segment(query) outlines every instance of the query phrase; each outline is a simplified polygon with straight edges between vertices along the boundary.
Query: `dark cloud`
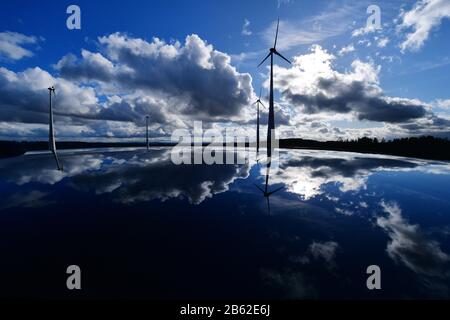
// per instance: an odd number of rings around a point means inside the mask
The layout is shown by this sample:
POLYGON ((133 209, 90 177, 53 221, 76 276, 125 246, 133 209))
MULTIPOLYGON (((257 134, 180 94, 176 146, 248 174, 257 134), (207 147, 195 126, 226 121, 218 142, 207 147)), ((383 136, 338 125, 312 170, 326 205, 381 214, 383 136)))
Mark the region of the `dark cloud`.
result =
POLYGON ((99 39, 101 53, 82 50, 80 59, 72 54, 65 55, 55 66, 59 74, 55 76, 38 67, 16 72, 0 67, 0 122, 4 123, 0 129, 0 136, 7 137, 18 135, 33 138, 44 138, 46 134, 42 135, 43 125, 48 125, 48 87, 55 85, 57 94, 54 100, 54 108, 57 136, 96 137, 133 137, 141 133, 139 127, 145 125, 145 116, 150 115, 151 134, 168 135, 175 128, 185 128, 190 126, 192 120, 202 120, 206 123, 235 121, 243 123, 249 120, 249 115, 243 111, 249 104, 253 95, 250 74, 240 73, 231 65, 229 56, 216 50, 196 35, 188 36, 183 46, 179 43, 167 44, 157 39, 149 42, 119 34, 113 34, 99 39), (21 123, 26 125, 20 128, 21 123))
POLYGON ((126 122, 132 122, 142 125, 146 114, 150 116, 150 123, 159 124, 167 124, 168 120, 162 108, 167 106, 167 101, 143 95, 135 97, 115 97, 105 103, 99 103, 94 88, 80 86, 63 79, 53 77, 45 71, 39 68, 29 69, 23 72, 15 73, 4 68, 0 68, 0 121, 42 124, 48 124, 49 98, 47 87, 54 84, 57 89, 56 94, 53 98, 54 106, 54 112, 57 121, 78 125, 92 124, 92 120, 104 120, 126 122))
POLYGON ((196 35, 187 36, 184 46, 177 43, 171 45, 154 38, 152 42, 131 38, 117 33, 99 39, 107 58, 100 54, 83 51, 81 60, 71 55, 65 57, 56 64, 61 76, 67 79, 81 81, 96 81, 113 85, 126 89, 138 89, 178 98, 171 107, 171 111, 186 115, 192 118, 209 120, 224 117, 239 116, 243 108, 249 104, 252 95, 251 78, 249 74, 240 73, 231 65, 229 56, 216 50, 196 35))
POLYGON ((78 86, 65 80, 52 77, 48 72, 37 67, 16 73, 5 68, 0 68, 0 121, 48 124, 49 100, 49 93, 47 89, 50 86, 55 85, 57 89, 56 97, 54 97, 55 107, 55 114, 71 117, 89 117, 93 118, 97 111, 98 105, 97 98, 94 90, 88 87, 78 86))
POLYGON ((429 114, 426 118, 415 120, 417 121, 398 124, 396 129, 398 133, 405 133, 409 135, 413 135, 418 136, 427 135, 444 138, 450 138, 450 119, 442 118, 433 114, 429 114))
MULTIPOLYGON (((354 136, 372 135, 388 137, 428 134, 439 136, 450 136, 448 120, 439 117, 431 111, 431 105, 419 100, 390 96, 386 95, 380 85, 379 76, 381 67, 369 62, 354 60, 351 64, 351 69, 342 72, 335 69, 333 63, 336 57, 315 44, 309 53, 293 57, 293 65, 288 68, 276 66, 276 71, 274 75, 275 86, 281 93, 283 101, 299 114, 314 115, 323 121, 330 121, 330 115, 348 115, 339 117, 346 120, 353 118, 360 121, 384 122, 384 129, 375 124, 373 128, 351 128, 344 133, 347 137, 354 136)), ((320 129, 317 123, 310 127, 317 129, 315 133, 319 136, 334 136, 339 133, 329 128, 334 126, 329 124, 320 129)))
POLYGON ((145 116, 148 115, 150 123, 167 124, 168 121, 165 114, 161 110, 160 105, 158 105, 156 101, 151 101, 145 98, 136 98, 127 100, 123 99, 119 101, 111 103, 105 108, 102 108, 95 116, 96 118, 101 119, 115 121, 126 121, 138 123, 142 125, 145 123, 145 116))
POLYGON ((76 56, 72 54, 68 54, 60 60, 56 66, 60 73, 67 78, 73 79, 96 80, 107 81, 111 80, 114 76, 112 63, 99 53, 93 53, 86 50, 82 50, 82 59, 78 60, 76 56))
POLYGON ((407 99, 395 99, 382 96, 373 95, 373 91, 364 81, 354 81, 349 84, 341 82, 336 78, 330 79, 320 78, 317 85, 319 92, 313 95, 299 94, 295 94, 291 90, 287 90, 283 93, 285 98, 291 103, 295 105, 303 106, 306 113, 312 114, 322 112, 347 113, 354 112, 359 120, 366 120, 382 122, 399 123, 410 120, 424 117, 427 113, 424 105, 414 103, 407 99))
POLYGON ((46 96, 44 91, 41 92, 31 91, 28 85, 23 85, 18 81, 12 81, 11 78, 13 73, 4 68, 0 68, 0 120, 7 121, 17 121, 31 123, 43 123, 48 122, 48 116, 46 117, 42 113, 45 108, 44 101, 46 96))
POLYGON ((414 168, 418 166, 418 164, 413 162, 402 160, 386 158, 380 158, 358 157, 346 159, 347 158, 321 158, 306 156, 299 159, 292 159, 280 165, 281 168, 298 167, 305 167, 310 168, 312 177, 327 177, 334 176, 338 174, 345 177, 352 177, 361 172, 368 172, 383 168, 414 168))
MULTIPOLYGON (((275 107, 275 120, 276 126, 289 126, 293 123, 291 123, 289 113, 288 115, 286 111, 279 107, 275 107)), ((268 123, 268 110, 261 110, 260 108, 260 124, 263 125, 267 125, 268 123)), ((251 121, 256 124, 256 116, 254 120, 253 118, 251 121)))

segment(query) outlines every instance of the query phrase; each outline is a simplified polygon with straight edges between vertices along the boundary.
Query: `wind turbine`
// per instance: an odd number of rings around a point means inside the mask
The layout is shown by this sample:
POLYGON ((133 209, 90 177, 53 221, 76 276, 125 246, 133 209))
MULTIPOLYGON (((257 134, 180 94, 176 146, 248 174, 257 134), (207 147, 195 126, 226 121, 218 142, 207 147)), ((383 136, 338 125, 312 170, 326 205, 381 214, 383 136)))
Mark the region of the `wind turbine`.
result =
POLYGON ((62 171, 63 170, 62 166, 60 166, 59 160, 57 154, 56 147, 54 130, 53 117, 52 95, 52 92, 54 96, 55 94, 55 90, 54 86, 48 88, 49 92, 49 99, 50 103, 49 108, 49 149, 53 154, 55 158, 57 164, 58 170, 62 171))
POLYGON ((274 107, 273 79, 273 59, 275 54, 290 64, 292 63, 279 53, 276 49, 278 35, 279 27, 279 20, 278 18, 276 33, 275 40, 273 48, 269 48, 269 53, 264 59, 257 67, 261 66, 270 56, 270 64, 271 68, 270 73, 270 87, 269 110, 268 128, 267 137, 267 144, 268 158, 272 157, 271 156, 272 148, 271 141, 272 143, 272 129, 275 135, 274 107))
POLYGON ((147 151, 149 151, 149 117, 147 114, 146 119, 146 143, 147 151))
POLYGON ((262 105, 265 109, 265 107, 261 100, 262 89, 261 87, 259 96, 258 100, 252 105, 257 105, 257 153, 259 152, 260 140, 260 128, 259 130, 260 124, 260 105, 262 105))
POLYGON ((270 199, 269 201, 270 196, 284 188, 284 186, 278 188, 272 191, 268 191, 269 182, 270 170, 271 165, 271 161, 269 159, 269 161, 267 164, 267 169, 266 176, 265 187, 264 189, 259 186, 255 184, 256 187, 262 192, 264 197, 266 198, 268 210, 269 216, 270 214, 270 199))

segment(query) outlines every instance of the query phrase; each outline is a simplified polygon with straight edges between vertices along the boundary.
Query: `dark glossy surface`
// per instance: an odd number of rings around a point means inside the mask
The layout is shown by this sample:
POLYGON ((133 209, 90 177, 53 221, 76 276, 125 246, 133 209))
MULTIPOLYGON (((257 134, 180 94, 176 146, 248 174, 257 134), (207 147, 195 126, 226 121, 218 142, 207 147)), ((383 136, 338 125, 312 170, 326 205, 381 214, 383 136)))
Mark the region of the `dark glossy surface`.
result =
POLYGON ((266 199, 254 184, 264 188, 265 165, 254 162, 241 165, 173 165, 170 159, 170 150, 162 148, 150 150, 77 151, 60 153, 65 172, 56 171, 54 160, 49 154, 33 154, 0 161, 0 250, 2 255, 0 296, 5 297, 109 298, 422 298, 448 298, 450 282, 450 165, 446 163, 392 157, 321 151, 282 151, 278 169, 272 166, 268 189, 284 188, 266 199), (78 264, 82 270, 82 291, 70 293, 65 286, 67 265, 78 264), (373 264, 380 265, 382 274, 382 290, 373 292, 366 289, 366 268, 373 264))

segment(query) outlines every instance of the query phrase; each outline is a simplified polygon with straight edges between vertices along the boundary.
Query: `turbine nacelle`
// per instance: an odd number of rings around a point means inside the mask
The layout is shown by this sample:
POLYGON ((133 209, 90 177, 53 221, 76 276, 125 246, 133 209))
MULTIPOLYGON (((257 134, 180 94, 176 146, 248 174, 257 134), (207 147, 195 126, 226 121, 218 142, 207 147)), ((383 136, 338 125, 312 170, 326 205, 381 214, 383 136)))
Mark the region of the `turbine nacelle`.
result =
POLYGON ((263 189, 257 185, 255 183, 255 185, 262 193, 267 202, 268 215, 269 213, 269 216, 271 212, 270 203, 270 196, 279 191, 283 189, 284 187, 285 186, 276 189, 270 192, 268 191, 268 187, 266 183, 265 189, 263 189))
POLYGON ((265 108, 266 108, 264 104, 261 100, 262 91, 262 87, 260 90, 260 93, 258 98, 253 104, 253 105, 257 105, 257 106, 261 105, 265 108))
POLYGON ((262 65, 269 57, 273 57, 273 55, 277 55, 290 64, 292 63, 286 58, 279 53, 276 48, 278 36, 279 26, 279 18, 278 20, 275 39, 274 45, 273 47, 269 49, 269 53, 258 66, 258 67, 262 65))
POLYGON ((284 190, 284 186, 278 188, 272 191, 267 191, 267 186, 265 191, 264 189, 263 189, 259 186, 255 184, 255 185, 262 193, 265 198, 267 198, 274 194, 275 193, 276 193, 282 190, 283 188, 284 190))
POLYGON ((53 118, 52 99, 52 92, 55 96, 55 88, 56 87, 52 86, 48 88, 49 92, 50 107, 49 110, 49 148, 52 153, 53 153, 55 160, 57 164, 57 167, 59 171, 63 171, 63 167, 64 166, 60 165, 57 153, 56 146, 54 130, 53 118))
POLYGON ((266 108, 263 102, 259 99, 252 104, 254 105, 258 105, 259 104, 263 106, 265 108, 266 108))

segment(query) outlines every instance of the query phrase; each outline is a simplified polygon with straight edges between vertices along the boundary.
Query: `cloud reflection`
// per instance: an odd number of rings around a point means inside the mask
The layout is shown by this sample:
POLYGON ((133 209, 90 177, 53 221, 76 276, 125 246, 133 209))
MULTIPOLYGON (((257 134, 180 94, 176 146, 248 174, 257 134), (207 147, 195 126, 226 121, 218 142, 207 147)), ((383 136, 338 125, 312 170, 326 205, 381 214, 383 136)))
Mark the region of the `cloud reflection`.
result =
POLYGON ((175 165, 171 162, 169 150, 149 153, 141 152, 128 159, 129 153, 124 153, 115 157, 117 162, 119 156, 127 164, 116 166, 109 166, 105 169, 87 174, 79 174, 72 180, 75 187, 84 190, 94 190, 97 194, 108 193, 114 193, 115 200, 125 203, 132 203, 157 199, 164 201, 173 198, 186 198, 191 204, 199 204, 213 195, 227 191, 229 187, 236 179, 248 177, 250 168, 249 164, 241 165, 175 165))
POLYGON ((391 203, 381 202, 382 209, 389 215, 386 217, 377 217, 377 224, 386 231, 391 239, 387 247, 387 251, 390 257, 396 261, 401 262, 414 272, 429 276, 446 277, 450 276, 449 269, 450 256, 442 251, 438 242, 428 239, 423 233, 418 225, 411 224, 402 216, 402 212, 398 204, 393 202, 391 203))
MULTIPOLYGON (((272 183, 280 183, 284 184, 289 192, 300 195, 304 200, 308 200, 324 193, 322 188, 325 184, 334 183, 338 184, 340 192, 357 191, 366 188, 367 180, 372 174, 382 171, 392 171, 427 170, 420 165, 424 165, 424 161, 385 156, 365 155, 349 153, 343 153, 305 150, 294 152, 288 159, 281 159, 279 169, 271 178, 272 183)), ((450 172, 450 166, 447 164, 440 164, 428 168, 434 172, 450 172)))
MULTIPOLYGON (((169 149, 155 149, 148 152, 140 150, 129 152, 99 152, 87 154, 80 153, 64 154, 63 159, 66 168, 63 172, 55 170, 51 157, 47 154, 33 155, 15 159, 13 171, 5 162, 0 168, 0 172, 4 180, 21 186, 30 183, 36 183, 53 185, 62 182, 64 178, 70 177, 67 183, 76 189, 82 191, 91 191, 97 194, 111 194, 114 200, 123 203, 132 203, 157 199, 164 201, 171 198, 184 198, 193 204, 199 204, 213 195, 227 191, 229 187, 236 179, 249 177, 250 164, 236 165, 174 165, 171 161, 169 149)), ((242 157, 238 153, 237 157, 242 157)))

